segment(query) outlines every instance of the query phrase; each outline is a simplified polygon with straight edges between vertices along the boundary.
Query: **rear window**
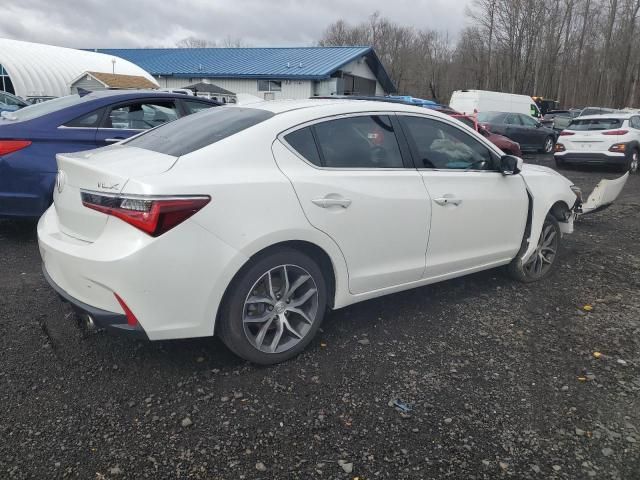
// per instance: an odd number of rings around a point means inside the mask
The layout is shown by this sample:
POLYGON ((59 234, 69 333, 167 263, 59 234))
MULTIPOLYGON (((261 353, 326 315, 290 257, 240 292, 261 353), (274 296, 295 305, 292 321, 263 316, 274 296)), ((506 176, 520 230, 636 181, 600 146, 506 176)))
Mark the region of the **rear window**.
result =
POLYGON ((125 143, 127 145, 178 157, 203 148, 258 124, 274 116, 274 114, 265 110, 249 108, 223 107, 217 107, 184 117, 173 122, 163 125, 133 138, 125 143))
POLYGON ((567 128, 570 130, 579 131, 588 131, 607 130, 621 128, 623 121, 622 119, 606 118, 598 118, 596 119, 574 119, 567 128))
POLYGON ((30 120, 41 117, 50 113, 69 107, 94 99, 93 97, 84 96, 82 97, 76 94, 58 98, 28 106, 7 115, 11 120, 22 121, 30 120))

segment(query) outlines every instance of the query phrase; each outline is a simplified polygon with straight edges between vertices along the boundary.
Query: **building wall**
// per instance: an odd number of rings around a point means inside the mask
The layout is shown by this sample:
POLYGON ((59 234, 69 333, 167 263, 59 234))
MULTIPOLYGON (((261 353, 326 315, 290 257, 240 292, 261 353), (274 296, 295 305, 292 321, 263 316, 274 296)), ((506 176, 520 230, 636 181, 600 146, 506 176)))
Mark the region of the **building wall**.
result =
MULTIPOLYGON (((235 79, 201 78, 196 77, 186 78, 167 77, 155 76, 161 88, 181 88, 199 82, 211 83, 237 94, 239 93, 250 94, 264 99, 266 92, 258 91, 258 79, 235 79)), ((304 99, 315 95, 320 96, 326 96, 335 95, 337 91, 337 78, 332 78, 320 81, 300 80, 282 80, 281 92, 273 92, 273 99, 304 99)), ((367 64, 364 58, 346 64, 342 69, 344 73, 376 81, 376 95, 382 96, 386 93, 367 64)))
POLYGON ((71 85, 71 94, 76 94, 78 91, 78 87, 86 90, 93 91, 105 90, 104 85, 88 75, 86 75, 71 85))
MULTIPOLYGON (((265 92, 258 91, 258 79, 231 79, 201 78, 195 77, 187 78, 165 77, 155 77, 161 88, 182 88, 188 85, 199 82, 211 83, 237 94, 239 93, 250 94, 261 98, 265 98, 265 92)), ((273 92, 275 99, 303 99, 312 96, 312 82, 308 80, 282 80, 281 92, 273 92)))

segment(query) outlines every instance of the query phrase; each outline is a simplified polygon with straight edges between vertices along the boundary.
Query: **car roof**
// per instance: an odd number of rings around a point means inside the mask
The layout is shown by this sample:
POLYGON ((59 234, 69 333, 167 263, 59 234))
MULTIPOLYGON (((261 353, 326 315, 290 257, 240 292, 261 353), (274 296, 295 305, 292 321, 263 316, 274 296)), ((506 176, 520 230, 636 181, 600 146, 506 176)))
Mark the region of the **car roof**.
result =
POLYGON ((435 116, 445 118, 450 118, 450 116, 433 109, 424 108, 423 106, 392 102, 369 100, 362 100, 355 102, 351 100, 341 99, 313 98, 302 100, 277 100, 267 101, 243 105, 244 104, 227 106, 226 108, 253 108, 265 110, 277 114, 304 109, 332 109, 339 113, 353 112, 384 111, 392 112, 399 111, 413 113, 429 114, 435 116))
POLYGON ((189 99, 194 99, 217 103, 211 100, 204 98, 187 95, 180 93, 175 93, 163 91, 149 90, 114 90, 103 90, 91 91, 85 94, 84 96, 89 99, 114 98, 120 98, 141 97, 145 98, 150 97, 176 98, 189 99))

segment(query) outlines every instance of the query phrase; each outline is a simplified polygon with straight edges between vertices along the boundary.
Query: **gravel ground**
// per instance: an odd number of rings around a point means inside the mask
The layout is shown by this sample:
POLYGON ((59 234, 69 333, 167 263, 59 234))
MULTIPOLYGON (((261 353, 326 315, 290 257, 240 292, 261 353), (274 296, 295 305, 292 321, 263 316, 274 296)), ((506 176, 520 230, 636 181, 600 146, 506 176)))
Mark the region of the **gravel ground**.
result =
MULTIPOLYGON (((640 479, 640 260, 637 243, 640 232, 640 177, 632 177, 615 207, 581 220, 565 242, 560 267, 552 277, 534 285, 515 284, 499 269, 374 300, 331 313, 308 351, 287 364, 261 369, 238 360, 215 339, 147 343, 82 331, 42 278, 34 224, 0 221, 0 478, 67 478, 346 479, 497 478, 640 479), (411 406, 406 413, 392 406, 396 399, 411 406)), ((609 171, 570 170, 562 172, 588 192, 601 177, 613 178, 619 174, 609 171)), ((551 164, 549 157, 529 157, 530 162, 551 164)))

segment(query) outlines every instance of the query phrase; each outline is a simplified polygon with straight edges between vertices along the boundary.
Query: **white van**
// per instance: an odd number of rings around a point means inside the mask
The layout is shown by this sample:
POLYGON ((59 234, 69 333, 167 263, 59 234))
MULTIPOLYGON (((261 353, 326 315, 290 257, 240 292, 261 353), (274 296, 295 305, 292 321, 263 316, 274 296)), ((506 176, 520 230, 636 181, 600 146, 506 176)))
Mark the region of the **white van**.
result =
POLYGON ((473 114, 475 111, 480 112, 504 112, 519 113, 533 116, 539 119, 542 115, 534 100, 530 96, 479 90, 459 90, 453 92, 449 105, 453 109, 466 114, 473 114))

